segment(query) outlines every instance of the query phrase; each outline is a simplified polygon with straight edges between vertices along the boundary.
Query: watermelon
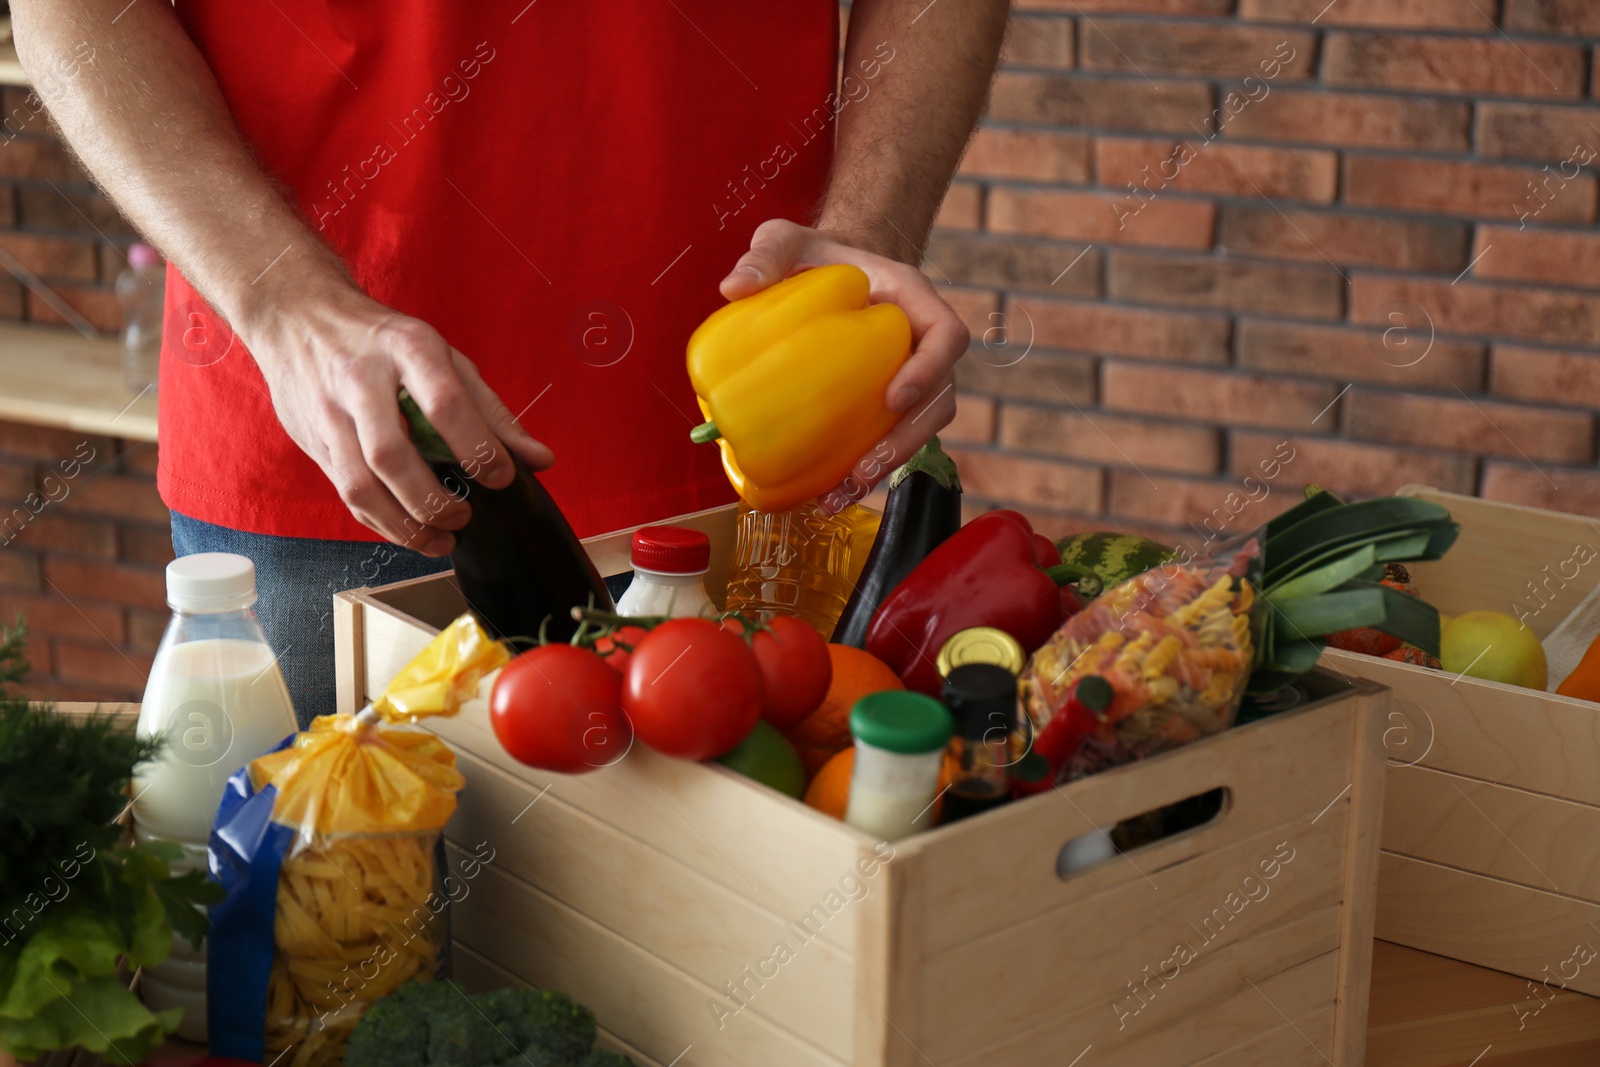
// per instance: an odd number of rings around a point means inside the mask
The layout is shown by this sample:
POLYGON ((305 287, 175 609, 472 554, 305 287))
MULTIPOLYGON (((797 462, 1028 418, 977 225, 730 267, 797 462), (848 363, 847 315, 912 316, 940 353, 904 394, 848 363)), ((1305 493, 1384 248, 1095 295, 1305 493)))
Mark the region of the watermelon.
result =
POLYGON ((1111 532, 1090 532, 1067 537, 1056 542, 1064 563, 1085 567, 1101 578, 1105 589, 1109 589, 1170 559, 1175 555, 1174 550, 1157 542, 1133 535, 1111 532))

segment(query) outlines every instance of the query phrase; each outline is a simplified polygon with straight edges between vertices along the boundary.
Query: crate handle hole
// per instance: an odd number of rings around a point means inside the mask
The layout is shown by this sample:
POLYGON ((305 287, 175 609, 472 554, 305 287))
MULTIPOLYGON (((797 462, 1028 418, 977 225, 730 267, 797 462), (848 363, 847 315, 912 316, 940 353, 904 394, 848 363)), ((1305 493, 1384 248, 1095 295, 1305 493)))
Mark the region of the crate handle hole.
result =
POLYGON ((1232 792, 1225 786, 1197 793, 1170 804, 1150 809, 1108 826, 1095 829, 1066 841, 1056 856, 1056 874, 1063 880, 1075 877, 1121 855, 1142 850, 1167 839, 1194 832, 1220 821, 1232 807, 1232 792))

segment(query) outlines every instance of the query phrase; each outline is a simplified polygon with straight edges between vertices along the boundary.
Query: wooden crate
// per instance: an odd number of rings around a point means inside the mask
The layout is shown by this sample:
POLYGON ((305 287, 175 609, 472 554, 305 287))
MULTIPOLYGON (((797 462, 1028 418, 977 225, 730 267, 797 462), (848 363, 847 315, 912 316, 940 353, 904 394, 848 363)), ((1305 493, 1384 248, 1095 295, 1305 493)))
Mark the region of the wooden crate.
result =
MULTIPOLYGON (((457 750, 468 784, 446 836, 458 855, 481 846, 495 851, 453 909, 457 973, 473 986, 522 982, 563 989, 595 1010, 609 1041, 644 1064, 731 1067, 1083 1064, 1098 1067, 1360 1065, 1363 1055, 1382 788, 1381 686, 1313 675, 1313 701, 1273 718, 890 846, 717 766, 677 761, 637 747, 616 765, 570 778, 521 766, 505 754, 490 732, 481 698, 453 719, 428 723, 457 750), (1065 842, 1140 813, 1218 787, 1227 791, 1222 814, 1212 822, 1061 878, 1055 868, 1065 842)), ((341 710, 356 710, 464 606, 450 575, 340 594, 336 609, 341 710)), ((725 580, 732 539, 731 511, 722 508, 674 520, 712 535, 714 582, 725 580)), ((630 530, 585 542, 603 574, 626 569, 630 530)))
MULTIPOLYGON (((1600 707, 1593 703, 1330 649, 1323 664, 1347 677, 1374 679, 1392 690, 1384 736, 1389 759, 1377 925, 1379 938, 1560 986, 1600 996, 1600 961, 1581 966, 1571 962, 1576 945, 1600 946, 1600 707)), ((1530 613, 1525 620, 1543 639, 1600 580, 1600 561, 1562 567, 1582 544, 1600 553, 1600 522, 1406 485, 1400 492, 1441 502, 1463 526, 1460 539, 1444 559, 1411 568, 1421 594, 1446 615, 1490 609, 1516 615, 1519 603, 1530 613), (1576 579, 1549 585, 1542 609, 1528 585, 1564 571, 1576 579)))

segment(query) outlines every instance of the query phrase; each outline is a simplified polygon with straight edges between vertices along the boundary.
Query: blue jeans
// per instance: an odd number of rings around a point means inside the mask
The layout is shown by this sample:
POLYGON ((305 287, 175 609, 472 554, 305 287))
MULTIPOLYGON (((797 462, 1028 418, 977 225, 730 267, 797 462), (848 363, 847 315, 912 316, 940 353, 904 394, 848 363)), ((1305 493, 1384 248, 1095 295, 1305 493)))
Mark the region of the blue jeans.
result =
MULTIPOLYGON (((256 609, 268 641, 276 653, 302 728, 315 716, 336 712, 336 686, 334 665, 333 594, 353 588, 375 587, 449 570, 451 560, 429 558, 411 550, 384 543, 311 539, 249 533, 204 522, 172 511, 172 540, 178 557, 201 552, 231 552, 251 558, 256 567, 258 598, 256 609)), ((614 597, 619 595, 631 578, 631 573, 606 579, 614 597)))

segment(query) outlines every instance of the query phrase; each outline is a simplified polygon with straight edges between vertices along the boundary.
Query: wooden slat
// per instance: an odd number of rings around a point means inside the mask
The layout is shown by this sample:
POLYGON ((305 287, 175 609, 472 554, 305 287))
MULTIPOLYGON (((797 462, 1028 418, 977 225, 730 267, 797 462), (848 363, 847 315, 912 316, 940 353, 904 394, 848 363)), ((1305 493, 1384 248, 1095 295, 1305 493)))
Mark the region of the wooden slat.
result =
POLYGON ((1420 767, 1394 767, 1389 773, 1384 845, 1391 851, 1600 904, 1600 808, 1420 767))
POLYGON ((1399 493, 1439 502, 1462 524, 1461 536, 1441 560, 1406 566, 1412 571, 1422 596, 1444 613, 1452 615, 1474 610, 1492 610, 1523 618, 1542 640, 1600 580, 1600 555, 1582 569, 1573 560, 1565 570, 1577 576, 1560 587, 1560 570, 1581 544, 1600 554, 1600 523, 1586 517, 1479 499, 1408 484, 1399 493), (1541 585, 1554 574, 1542 601, 1529 592, 1529 581, 1541 585))
POLYGON ((1343 875, 1345 908, 1343 912, 1337 990, 1337 1010, 1334 1022, 1333 1056, 1334 1062, 1358 1064, 1364 1061, 1373 933, 1376 920, 1380 844, 1386 799, 1384 789, 1387 781, 1381 731, 1385 727, 1389 696, 1386 691, 1365 702, 1351 724, 1353 773, 1350 800, 1351 809, 1343 875))
MULTIPOLYGON (((1087 898, 1074 897, 1053 911, 1002 928, 921 961, 924 1003, 921 1050, 936 1063, 961 1058, 985 1047, 996 1034, 1024 1028, 1040 1018, 1092 1003, 1110 1004, 1129 993, 1123 983, 1140 979, 1146 966, 1154 968, 1173 955, 1176 945, 1187 944, 1201 957, 1237 944, 1241 939, 1340 904, 1344 886, 1341 873, 1348 830, 1348 802, 1339 803, 1313 825, 1310 816, 1216 848, 1192 860, 1154 886, 1140 879, 1087 898), (941 1011, 940 1006, 958 1002, 975 990, 997 990, 972 1012, 941 1011), (1259 865, 1285 854, 1272 879, 1265 879, 1259 865), (1093 961, 1088 967, 1073 967, 1074 961, 1093 961)), ((1002 912, 990 918, 990 929, 1012 917, 1002 912)))
MULTIPOLYGON (((858 931, 857 958, 859 966, 852 980, 855 1012, 854 1067, 911 1067, 926 1059, 920 1046, 921 1022, 922 945, 920 939, 925 919, 923 889, 927 877, 920 854, 896 850, 881 869, 879 891, 865 899, 858 931)), ((862 858, 882 854, 863 847, 862 858)))
MULTIPOLYGON (((1237 1047, 1195 1063, 1191 1067, 1322 1067, 1331 1061, 1317 1046, 1321 1036, 1332 1028, 1334 1009, 1329 1007, 1314 1011, 1291 1021, 1287 1019, 1277 1028, 1237 1047)), ((1343 1061, 1336 1061, 1336 1067, 1358 1067, 1343 1061)))
MULTIPOLYGON (((853 1009, 853 956, 812 932, 790 925, 790 917, 763 910, 739 893, 726 889, 643 841, 620 832, 567 803, 558 787, 544 793, 464 754, 458 762, 469 783, 446 833, 469 852, 485 841, 497 851, 492 864, 712 988, 748 981, 741 968, 757 969, 761 960, 773 957, 778 942, 794 952, 794 960, 782 965, 779 977, 760 988, 749 1009, 797 1032, 808 1030, 818 1017, 845 1018, 853 1009)), ((886 894, 881 870, 875 878, 860 881, 862 900, 842 905, 855 910, 874 894, 886 894)), ((830 1028, 823 1032, 842 1041, 827 1050, 842 1059, 851 1056, 850 1033, 830 1028)))
POLYGON ((1390 688, 1389 747, 1395 760, 1600 806, 1600 760, 1593 757, 1600 745, 1600 719, 1594 704, 1557 695, 1471 678, 1460 678, 1418 666, 1334 650, 1325 651, 1322 664, 1347 676, 1366 678, 1390 688))
MULTIPOLYGON (((1266 928, 1228 948, 1204 953, 1163 982, 1155 972, 1161 961, 1151 960, 1153 978, 1147 987, 1144 972, 1123 976, 1140 987, 1142 1002, 1124 986, 1069 1012, 1062 1012, 1018 1029, 996 1031, 1004 1040, 952 1062, 949 1067, 974 1067, 996 1063, 1066 1063, 1088 1045, 1096 1063, 1127 1062, 1137 1067, 1183 1062, 1241 1041, 1262 1030, 1267 1006, 1248 984, 1253 980, 1273 1001, 1290 1010, 1300 1010, 1301 1000, 1283 1006, 1276 982, 1315 961, 1327 969, 1326 982, 1306 990, 1305 1010, 1332 1003, 1340 921, 1338 905, 1331 905, 1295 920, 1266 928), (1186 1041, 1182 1056, 1175 1058, 1157 1052, 1164 1036, 1186 1041)), ((1083 954, 1064 949, 1054 984, 1058 988, 1067 988, 1081 976, 1083 954)))
POLYGON ((362 697, 360 681, 365 675, 366 644, 363 623, 366 613, 354 598, 335 595, 333 611, 336 675, 336 712, 342 715, 353 715, 367 703, 362 697))
MULTIPOLYGON (((451 910, 454 937, 485 958, 537 986, 563 990, 607 1022, 608 1027, 658 1061, 671 1063, 688 1054, 696 1067, 825 1067, 843 1067, 844 1062, 749 1009, 730 1019, 716 1014, 727 1002, 722 991, 699 981, 490 864, 478 873, 468 896, 451 910)), ((839 1033, 823 1037, 831 1045, 850 1042, 851 1021, 819 1015, 810 1031, 820 1036, 830 1026, 839 1033)))
MULTIPOLYGON (((470 992, 477 993, 510 987, 527 987, 531 985, 461 943, 455 941, 452 945, 453 978, 470 992)), ((598 1028, 596 1047, 631 1057, 637 1067, 667 1067, 616 1036, 602 1024, 598 1028)))
MULTIPOLYGON (((1381 939, 1537 980, 1549 978, 1573 953, 1574 945, 1584 942, 1600 947, 1600 906, 1386 852, 1381 859, 1377 936, 1381 939)), ((1577 992, 1600 995, 1600 960, 1581 967, 1567 986, 1577 992)))
POLYGON ((1358 683, 1345 699, 1314 704, 1207 739, 1202 760, 1195 751, 1179 750, 1097 775, 1007 809, 1002 817, 969 820, 902 843, 900 849, 926 852, 927 952, 931 955, 992 928, 997 914, 1017 921, 1122 884, 1141 889, 1143 878, 1127 860, 1111 861, 1063 880, 1056 876, 1056 856, 1066 841, 1140 813, 1224 785, 1231 793, 1223 815, 1209 824, 1139 850, 1132 860, 1146 874, 1182 863, 1291 819, 1313 817, 1352 787, 1352 715, 1368 714, 1357 705, 1381 691, 1369 683, 1358 683), (986 872, 981 884, 971 877, 974 870, 986 872))
MULTIPOLYGON (((157 405, 154 389, 138 394, 127 389, 123 377, 121 344, 115 337, 84 337, 71 328, 0 322, 0 419, 146 442, 155 442, 157 405)), ((0 47, 0 83, 15 61, 0 47)))

